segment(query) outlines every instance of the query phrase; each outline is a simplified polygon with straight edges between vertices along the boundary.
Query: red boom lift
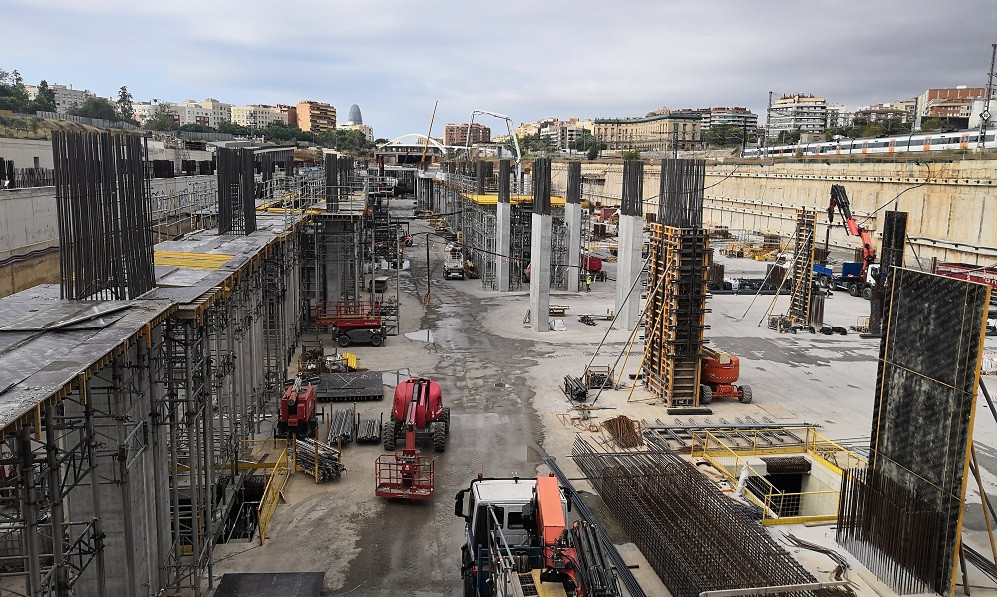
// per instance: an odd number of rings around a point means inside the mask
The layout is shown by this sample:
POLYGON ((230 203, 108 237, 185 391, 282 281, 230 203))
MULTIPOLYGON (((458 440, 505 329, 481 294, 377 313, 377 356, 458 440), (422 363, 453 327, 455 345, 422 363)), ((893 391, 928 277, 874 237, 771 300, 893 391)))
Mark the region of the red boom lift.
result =
POLYGON ((424 378, 412 378, 399 383, 396 388, 390 422, 386 423, 382 432, 385 449, 393 450, 399 434, 404 433, 405 447, 390 454, 381 455, 376 462, 376 484, 375 494, 380 497, 411 499, 427 499, 432 496, 434 488, 434 458, 426 456, 421 456, 416 446, 418 440, 431 438, 437 453, 445 450, 446 436, 449 429, 449 409, 442 406, 442 393, 438 383, 424 378))

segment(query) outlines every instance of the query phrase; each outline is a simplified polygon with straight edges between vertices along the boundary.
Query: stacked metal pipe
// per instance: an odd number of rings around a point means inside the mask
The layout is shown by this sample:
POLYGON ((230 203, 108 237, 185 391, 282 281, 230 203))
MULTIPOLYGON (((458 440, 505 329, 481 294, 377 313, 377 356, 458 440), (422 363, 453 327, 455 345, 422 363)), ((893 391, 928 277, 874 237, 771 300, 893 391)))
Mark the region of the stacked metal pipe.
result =
POLYGON ((621 594, 620 588, 612 569, 612 565, 595 531, 595 527, 585 521, 575 522, 571 529, 572 541, 578 555, 581 575, 581 579, 586 597, 615 597, 621 594))
POLYGON ((365 443, 376 444, 381 442, 381 426, 376 419, 359 419, 357 424, 356 435, 356 443, 360 444, 365 443))
POLYGON ((338 442, 345 443, 352 441, 353 437, 353 410, 349 407, 335 410, 332 416, 330 424, 330 428, 327 441, 328 445, 334 445, 338 442))
POLYGON ((588 396, 588 389, 583 379, 569 375, 564 376, 564 392, 571 400, 580 401, 586 400, 588 396))
POLYGON ((298 469, 307 471, 311 474, 315 474, 316 468, 316 457, 318 460, 317 481, 322 481, 339 478, 346 468, 340 461, 340 452, 331 446, 315 441, 295 440, 295 457, 298 469))

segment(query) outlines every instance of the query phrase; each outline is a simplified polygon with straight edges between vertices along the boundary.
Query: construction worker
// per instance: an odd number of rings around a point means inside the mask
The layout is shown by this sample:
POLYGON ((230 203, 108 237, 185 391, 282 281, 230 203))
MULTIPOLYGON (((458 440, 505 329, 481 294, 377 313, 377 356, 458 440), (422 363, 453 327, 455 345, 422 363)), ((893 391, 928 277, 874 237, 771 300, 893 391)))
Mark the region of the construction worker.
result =
POLYGON ((586 276, 585 281, 586 287, 586 291, 589 292, 591 291, 592 278, 590 273, 587 273, 586 276))

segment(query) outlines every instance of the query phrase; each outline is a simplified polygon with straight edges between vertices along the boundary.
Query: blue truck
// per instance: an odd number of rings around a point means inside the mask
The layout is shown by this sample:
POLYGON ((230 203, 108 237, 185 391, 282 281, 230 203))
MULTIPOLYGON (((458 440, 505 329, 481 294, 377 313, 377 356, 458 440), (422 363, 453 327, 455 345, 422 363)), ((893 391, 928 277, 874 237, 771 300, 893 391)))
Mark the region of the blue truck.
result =
POLYGON ((867 299, 871 299, 872 291, 879 265, 875 264, 870 264, 863 273, 863 262, 842 262, 836 271, 829 264, 814 264, 813 269, 814 278, 820 288, 827 289, 846 289, 851 296, 861 296, 867 299))

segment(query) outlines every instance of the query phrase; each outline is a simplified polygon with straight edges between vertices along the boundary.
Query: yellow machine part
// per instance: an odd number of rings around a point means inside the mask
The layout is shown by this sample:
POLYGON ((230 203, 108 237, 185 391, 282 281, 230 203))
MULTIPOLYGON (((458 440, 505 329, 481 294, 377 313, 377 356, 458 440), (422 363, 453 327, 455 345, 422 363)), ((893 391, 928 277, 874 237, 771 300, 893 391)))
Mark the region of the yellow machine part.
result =
POLYGON ((535 586, 539 597, 567 597, 567 595, 562 584, 554 582, 541 582, 540 577, 541 571, 535 568, 532 572, 535 586))
POLYGON ((219 254, 205 254, 165 251, 154 251, 154 264, 160 266, 169 266, 196 269, 216 270, 233 258, 233 255, 219 254))

